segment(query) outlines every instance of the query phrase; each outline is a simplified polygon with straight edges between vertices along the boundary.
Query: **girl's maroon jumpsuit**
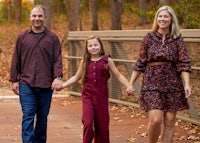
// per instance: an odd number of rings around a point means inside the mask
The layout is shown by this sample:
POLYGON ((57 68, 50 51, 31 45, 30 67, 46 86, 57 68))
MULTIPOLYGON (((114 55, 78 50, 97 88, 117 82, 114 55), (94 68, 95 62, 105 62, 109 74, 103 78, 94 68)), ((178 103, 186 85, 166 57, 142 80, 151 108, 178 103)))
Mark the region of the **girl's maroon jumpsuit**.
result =
POLYGON ((110 76, 109 70, 108 67, 108 59, 109 55, 105 55, 104 57, 97 61, 89 61, 88 67, 86 75, 86 79, 85 83, 83 87, 82 96, 82 103, 83 109, 82 122, 84 126, 83 133, 83 143, 92 143, 92 142, 94 138, 94 143, 109 143, 109 119, 108 98, 108 90, 107 83, 110 76))

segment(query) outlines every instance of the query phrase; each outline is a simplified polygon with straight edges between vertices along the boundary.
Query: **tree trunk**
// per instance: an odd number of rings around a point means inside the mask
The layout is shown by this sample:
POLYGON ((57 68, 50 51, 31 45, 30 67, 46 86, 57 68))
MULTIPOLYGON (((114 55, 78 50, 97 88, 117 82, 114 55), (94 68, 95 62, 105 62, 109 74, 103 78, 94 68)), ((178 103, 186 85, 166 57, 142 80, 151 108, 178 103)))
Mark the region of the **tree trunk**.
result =
MULTIPOLYGON (((69 16, 68 17, 68 30, 71 31, 76 31, 77 29, 78 22, 79 18, 80 4, 80 0, 72 0, 71 3, 70 8, 69 6, 70 2, 67 0, 65 0, 64 3, 66 8, 66 12, 69 16)), ((63 39, 62 40, 62 47, 65 47, 67 44, 67 38, 68 34, 67 31, 63 39)))
POLYGON ((159 0, 159 3, 162 4, 167 4, 168 2, 168 0, 159 0))
POLYGON ((153 3, 153 8, 157 8, 158 4, 159 6, 160 0, 154 0, 153 3))
POLYGON ((36 5, 41 4, 41 0, 34 0, 34 5, 36 5))
POLYGON ((70 11, 70 4, 69 0, 64 0, 63 2, 65 6, 65 9, 67 17, 68 18, 70 11))
POLYGON ((120 0, 110 0, 111 14, 111 30, 120 30, 122 29, 121 24, 121 20, 122 6, 122 1, 120 0))
POLYGON ((15 17, 16 23, 18 26, 21 22, 21 0, 15 0, 15 17))
POLYGON ((47 18, 45 22, 45 26, 49 29, 51 29, 51 0, 42 0, 43 2, 43 6, 44 6, 46 10, 46 14, 47 18))
POLYGON ((11 4, 11 0, 5 0, 5 4, 7 8, 7 16, 8 22, 11 22, 12 18, 12 14, 11 9, 12 9, 11 4))
POLYGON ((146 13, 147 5, 147 0, 140 0, 140 5, 139 5, 141 13, 140 16, 139 20, 138 25, 141 25, 139 26, 146 24, 147 22, 147 20, 145 16, 144 15, 145 11, 146 13))
POLYGON ((77 30, 77 26, 79 18, 80 6, 80 0, 72 0, 70 8, 69 19, 69 23, 68 27, 69 31, 76 31, 77 30))
POLYGON ((89 17, 91 17, 92 29, 93 30, 99 30, 98 25, 98 0, 90 0, 90 12, 91 16, 89 17))

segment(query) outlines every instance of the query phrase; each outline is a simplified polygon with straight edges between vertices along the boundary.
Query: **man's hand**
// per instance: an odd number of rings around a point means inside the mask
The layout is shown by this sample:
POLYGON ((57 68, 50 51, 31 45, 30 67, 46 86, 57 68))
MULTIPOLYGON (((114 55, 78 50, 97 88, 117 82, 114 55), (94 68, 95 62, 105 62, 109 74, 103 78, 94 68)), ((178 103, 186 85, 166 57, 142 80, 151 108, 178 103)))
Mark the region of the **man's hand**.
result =
POLYGON ((18 95, 19 95, 19 82, 12 82, 12 86, 11 84, 13 92, 18 95))
POLYGON ((63 88, 62 83, 63 85, 63 81, 60 79, 55 78, 52 84, 52 89, 58 91, 59 91, 63 88))

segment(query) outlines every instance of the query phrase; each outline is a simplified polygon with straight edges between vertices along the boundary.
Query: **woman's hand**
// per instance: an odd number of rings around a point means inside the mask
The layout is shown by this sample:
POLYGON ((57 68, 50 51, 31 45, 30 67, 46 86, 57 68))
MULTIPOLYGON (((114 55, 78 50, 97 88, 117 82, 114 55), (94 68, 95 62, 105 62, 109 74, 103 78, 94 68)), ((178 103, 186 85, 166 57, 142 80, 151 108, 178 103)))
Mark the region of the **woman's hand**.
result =
POLYGON ((127 87, 126 91, 128 95, 130 95, 134 94, 135 90, 132 85, 131 85, 127 87))
POLYGON ((186 86, 184 87, 185 93, 185 97, 187 98, 191 96, 192 91, 190 86, 186 86))

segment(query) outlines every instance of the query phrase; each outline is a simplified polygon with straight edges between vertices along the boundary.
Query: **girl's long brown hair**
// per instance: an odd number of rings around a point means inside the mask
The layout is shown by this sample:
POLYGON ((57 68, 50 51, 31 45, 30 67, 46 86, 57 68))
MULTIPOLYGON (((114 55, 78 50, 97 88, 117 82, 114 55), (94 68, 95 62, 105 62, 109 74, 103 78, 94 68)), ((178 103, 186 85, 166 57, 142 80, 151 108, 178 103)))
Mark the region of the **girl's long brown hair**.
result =
POLYGON ((101 56, 105 55, 105 52, 102 41, 101 40, 97 35, 92 35, 88 36, 88 37, 85 42, 85 51, 83 57, 82 68, 83 66, 83 71, 80 82, 83 86, 85 82, 86 71, 87 73, 88 62, 90 61, 91 55, 88 51, 87 46, 88 48, 88 40, 97 39, 100 44, 101 48, 101 50, 99 54, 99 56, 101 56))

